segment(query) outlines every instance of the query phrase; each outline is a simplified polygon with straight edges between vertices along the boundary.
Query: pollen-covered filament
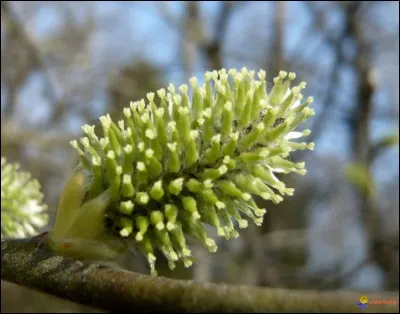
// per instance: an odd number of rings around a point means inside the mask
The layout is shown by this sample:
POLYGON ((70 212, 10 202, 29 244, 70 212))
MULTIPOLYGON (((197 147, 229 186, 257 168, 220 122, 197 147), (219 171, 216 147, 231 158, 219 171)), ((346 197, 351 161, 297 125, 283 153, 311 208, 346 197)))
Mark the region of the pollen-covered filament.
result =
POLYGON ((224 69, 206 73, 203 87, 195 77, 189 80, 192 91, 189 97, 187 84, 176 89, 171 83, 168 88, 159 90, 156 97, 154 93, 147 94, 147 104, 144 99, 132 103, 124 111, 125 121, 115 124, 108 115, 100 118, 104 133, 102 139, 95 135, 92 127, 86 125, 83 129, 87 136, 84 141, 84 150, 80 149, 76 141, 73 146, 79 151, 84 165, 92 172, 101 165, 102 169, 94 178, 93 187, 106 189, 112 187, 113 201, 108 210, 113 222, 113 229, 123 237, 132 237, 140 249, 148 258, 153 271, 155 266, 155 248, 162 251, 172 268, 180 258, 188 268, 192 263, 186 241, 188 235, 194 237, 213 253, 217 248, 215 241, 207 235, 203 225, 210 224, 216 228, 218 235, 227 239, 239 236, 236 227, 247 228, 249 219, 258 225, 262 224, 264 209, 258 208, 252 197, 256 196, 277 203, 283 200, 282 195, 291 195, 295 192, 277 178, 276 173, 305 173, 304 164, 291 162, 287 158, 290 152, 301 149, 313 149, 313 143, 295 142, 290 141, 310 134, 309 129, 302 132, 295 131, 297 126, 315 113, 308 106, 312 101, 311 97, 301 104, 302 95, 300 91, 305 87, 304 81, 291 89, 290 85, 296 74, 281 71, 274 81, 271 91, 267 92, 265 71, 255 72, 242 67, 241 71, 224 69))

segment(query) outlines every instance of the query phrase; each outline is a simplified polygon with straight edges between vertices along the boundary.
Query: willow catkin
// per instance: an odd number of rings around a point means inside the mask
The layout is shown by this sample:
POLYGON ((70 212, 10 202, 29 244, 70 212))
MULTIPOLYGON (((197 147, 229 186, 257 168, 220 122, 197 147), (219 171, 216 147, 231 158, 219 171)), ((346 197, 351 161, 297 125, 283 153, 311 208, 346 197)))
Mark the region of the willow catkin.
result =
POLYGON ((32 236, 37 234, 39 229, 46 225, 48 220, 47 207, 43 202, 43 195, 40 189, 40 185, 38 181, 32 177, 30 173, 21 170, 19 164, 15 163, 9 163, 6 158, 1 157, 1 238, 22 238, 28 236, 32 236))
POLYGON ((187 85, 182 85, 177 89, 170 83, 167 91, 163 89, 147 94, 147 100, 131 102, 129 107, 124 109, 125 119, 115 123, 108 115, 100 117, 103 133, 101 137, 95 133, 94 126, 82 126, 86 136, 71 143, 80 155, 82 164, 92 178, 88 193, 92 199, 108 189, 110 197, 104 220, 112 231, 121 237, 130 239, 147 258, 155 275, 155 249, 159 249, 166 257, 172 270, 179 259, 188 267, 192 264, 191 252, 186 242, 187 236, 192 236, 211 252, 215 252, 217 247, 215 242, 207 233, 203 225, 208 224, 215 227, 219 236, 229 239, 240 236, 236 228, 246 228, 249 220, 261 226, 266 210, 258 207, 253 197, 257 196, 275 203, 280 203, 285 195, 293 195, 294 190, 276 177, 276 173, 306 173, 304 162, 294 163, 287 158, 292 151, 314 148, 314 143, 292 141, 310 134, 310 130, 294 131, 302 122, 316 113, 308 107, 312 102, 312 96, 303 102, 301 91, 306 85, 305 81, 291 88, 291 83, 295 78, 295 74, 281 71, 274 81, 272 89, 267 93, 265 71, 259 71, 255 79, 255 72, 243 68, 240 72, 234 69, 209 72, 205 74, 205 83, 200 87, 196 78, 189 79, 192 90, 190 98, 187 85))

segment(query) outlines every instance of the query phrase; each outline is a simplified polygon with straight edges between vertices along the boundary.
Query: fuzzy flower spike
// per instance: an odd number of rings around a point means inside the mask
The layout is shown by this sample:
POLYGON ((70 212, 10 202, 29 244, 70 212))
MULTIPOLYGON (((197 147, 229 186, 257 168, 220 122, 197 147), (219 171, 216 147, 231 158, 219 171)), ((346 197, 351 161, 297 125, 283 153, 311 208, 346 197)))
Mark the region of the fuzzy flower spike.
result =
POLYGON ((171 83, 167 90, 163 89, 147 94, 147 100, 131 102, 129 107, 124 109, 125 119, 115 124, 109 115, 100 117, 104 137, 99 138, 94 131, 94 126, 82 126, 86 136, 71 144, 80 154, 82 164, 92 178, 88 191, 88 197, 93 199, 108 189, 110 197, 103 222, 119 237, 130 239, 147 258, 155 276, 155 249, 160 250, 168 260, 171 270, 180 259, 187 268, 192 264, 191 250, 187 246, 187 236, 193 237, 211 252, 215 252, 217 248, 215 241, 206 233, 205 224, 214 226, 219 236, 229 239, 238 237, 237 227, 246 228, 249 220, 261 226, 266 210, 258 207, 253 197, 257 196, 275 203, 281 202, 284 195, 293 195, 294 190, 285 186, 274 174, 295 172, 302 175, 306 173, 304 162, 294 163, 287 158, 292 151, 314 148, 314 143, 292 141, 310 134, 310 130, 294 131, 303 121, 316 113, 309 106, 313 100, 311 96, 302 102, 303 96, 300 91, 306 87, 305 81, 291 88, 291 83, 295 78, 295 74, 281 71, 274 81, 271 91, 267 93, 265 71, 254 72, 244 68, 239 72, 234 69, 209 72, 205 73, 205 82, 201 87, 195 77, 189 80, 192 91, 189 97, 187 84, 176 88, 171 83))

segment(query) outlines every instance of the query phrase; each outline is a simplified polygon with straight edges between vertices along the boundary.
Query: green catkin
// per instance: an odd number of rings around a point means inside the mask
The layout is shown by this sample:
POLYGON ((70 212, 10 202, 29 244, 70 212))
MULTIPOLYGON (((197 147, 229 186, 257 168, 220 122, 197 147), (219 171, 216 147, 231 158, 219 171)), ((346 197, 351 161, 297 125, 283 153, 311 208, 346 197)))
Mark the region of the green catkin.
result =
POLYGON ((295 163, 288 160, 289 152, 305 149, 314 149, 314 143, 297 142, 292 140, 311 134, 309 130, 296 133, 295 128, 315 113, 309 106, 313 100, 311 96, 301 104, 303 96, 300 92, 307 85, 303 82, 291 88, 295 74, 282 71, 273 80, 274 84, 271 91, 267 91, 266 72, 261 70, 257 74, 242 67, 241 71, 224 69, 205 73, 205 83, 201 86, 196 78, 191 78, 188 85, 184 84, 177 88, 170 84, 167 90, 163 89, 147 94, 147 100, 131 102, 129 108, 124 109, 125 119, 115 124, 108 115, 100 118, 103 129, 103 137, 96 136, 93 126, 84 125, 83 129, 87 137, 81 139, 81 147, 76 140, 70 144, 78 151, 83 165, 93 177, 88 196, 94 197, 106 189, 110 190, 112 203, 107 210, 115 226, 119 226, 118 236, 132 238, 141 252, 148 258, 152 274, 156 274, 155 265, 155 249, 161 250, 172 269, 181 260, 187 268, 192 264, 191 252, 186 243, 186 236, 191 235, 212 252, 216 252, 217 244, 207 234, 203 224, 209 224, 216 228, 218 235, 227 239, 238 237, 237 227, 246 229, 249 219, 260 225, 266 210, 258 207, 252 197, 258 196, 276 203, 282 201, 284 195, 293 195, 294 190, 285 186, 273 173, 287 174, 291 172, 305 174, 304 163, 295 163))
POLYGON ((48 221, 47 206, 42 203, 43 195, 40 190, 40 185, 38 181, 32 178, 31 173, 20 171, 20 164, 10 164, 5 157, 1 157, 1 239, 20 238, 37 235, 40 228, 46 225, 48 221))

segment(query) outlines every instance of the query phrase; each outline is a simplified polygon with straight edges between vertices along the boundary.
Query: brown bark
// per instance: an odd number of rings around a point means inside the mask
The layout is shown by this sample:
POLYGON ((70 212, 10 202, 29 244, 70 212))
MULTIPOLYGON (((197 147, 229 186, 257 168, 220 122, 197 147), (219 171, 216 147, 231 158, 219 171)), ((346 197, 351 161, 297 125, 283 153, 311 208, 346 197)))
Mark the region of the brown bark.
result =
MULTIPOLYGON (((208 283, 197 283, 192 281, 176 280, 160 277, 154 278, 144 275, 92 264, 86 265, 81 262, 55 255, 47 246, 47 233, 30 239, 3 241, 1 245, 1 279, 40 290, 59 297, 111 311, 147 312, 290 312, 360 312, 356 304, 360 297, 360 293, 345 291, 319 292, 261 288, 208 283)), ((397 300, 397 305, 390 305, 368 306, 365 311, 398 312, 398 295, 391 293, 369 293, 368 298, 382 300, 397 300)))

